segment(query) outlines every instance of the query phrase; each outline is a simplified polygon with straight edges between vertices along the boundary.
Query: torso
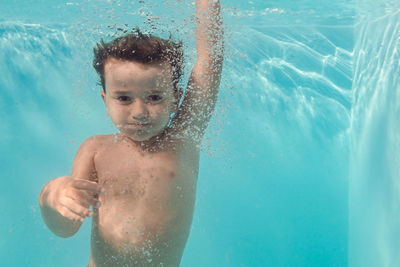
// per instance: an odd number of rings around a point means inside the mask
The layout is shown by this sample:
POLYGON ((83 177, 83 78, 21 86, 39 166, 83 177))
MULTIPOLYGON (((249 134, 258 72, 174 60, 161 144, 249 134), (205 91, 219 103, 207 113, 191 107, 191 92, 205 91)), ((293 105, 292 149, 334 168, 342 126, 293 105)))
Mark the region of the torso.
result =
POLYGON ((147 151, 135 145, 129 138, 117 135, 96 136, 96 149, 94 160, 98 184, 105 188, 105 193, 99 196, 102 206, 94 211, 92 230, 90 267, 108 266, 179 266, 185 244, 187 240, 192 220, 196 189, 199 159, 199 152, 192 145, 186 145, 182 142, 173 142, 166 145, 160 146, 152 151, 147 151))

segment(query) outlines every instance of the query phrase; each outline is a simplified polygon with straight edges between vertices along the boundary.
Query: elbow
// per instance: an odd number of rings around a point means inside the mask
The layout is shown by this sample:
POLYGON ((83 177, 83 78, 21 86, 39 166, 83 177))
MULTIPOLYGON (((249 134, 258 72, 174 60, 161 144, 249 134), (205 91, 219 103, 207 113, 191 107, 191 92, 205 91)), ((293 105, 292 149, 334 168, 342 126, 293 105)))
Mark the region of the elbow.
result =
POLYGON ((62 216, 57 212, 53 210, 46 205, 42 206, 41 204, 41 216, 43 221, 49 230, 57 236, 63 238, 68 238, 76 234, 80 228, 83 222, 77 221, 73 221, 66 218, 62 216))
POLYGON ((73 231, 75 232, 52 232, 59 237, 66 239, 71 237, 75 235, 77 231, 73 231))
POLYGON ((80 227, 80 224, 70 228, 61 228, 54 225, 50 225, 46 223, 47 227, 51 230, 51 232, 57 236, 65 239, 74 236, 78 231, 80 227))

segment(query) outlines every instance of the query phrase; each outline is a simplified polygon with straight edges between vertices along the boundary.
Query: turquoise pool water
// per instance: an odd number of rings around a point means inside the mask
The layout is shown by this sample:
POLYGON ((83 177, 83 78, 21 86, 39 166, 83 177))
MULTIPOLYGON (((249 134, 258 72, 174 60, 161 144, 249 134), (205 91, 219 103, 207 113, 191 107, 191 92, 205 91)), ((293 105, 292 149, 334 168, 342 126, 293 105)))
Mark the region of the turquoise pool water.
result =
MULTIPOLYGON (((328 1, 324 0, 278 1, 237 1, 222 1, 226 33, 226 57, 218 105, 204 141, 193 225, 181 266, 195 267, 200 266, 358 266, 363 267, 400 266, 398 233, 400 228, 399 155, 399 98, 400 4, 395 1, 328 1)), ((90 220, 86 221, 81 229, 73 238, 59 239, 47 229, 41 219, 37 199, 42 186, 52 178, 69 174, 74 155, 81 142, 88 136, 116 131, 105 114, 94 72, 91 67, 92 47, 101 37, 110 38, 128 28, 137 26, 165 37, 172 32, 176 39, 185 40, 188 74, 195 53, 193 32, 194 26, 189 18, 195 10, 191 1, 93 1, 26 0, 22 1, 1 1, 0 6, 0 147, 0 215, 0 266, 86 266, 89 256, 90 220)))

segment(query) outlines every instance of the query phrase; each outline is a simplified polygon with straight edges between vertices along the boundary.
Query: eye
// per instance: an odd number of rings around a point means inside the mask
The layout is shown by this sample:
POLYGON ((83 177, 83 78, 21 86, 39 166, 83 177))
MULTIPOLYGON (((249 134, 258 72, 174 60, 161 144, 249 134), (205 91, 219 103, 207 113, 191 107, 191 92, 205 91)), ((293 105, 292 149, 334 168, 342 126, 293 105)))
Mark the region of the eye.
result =
POLYGON ((118 101, 126 103, 126 102, 130 102, 132 99, 128 96, 119 96, 115 98, 118 100, 118 101))
POLYGON ((147 98, 148 101, 151 102, 158 102, 162 100, 162 97, 159 95, 149 95, 147 98))

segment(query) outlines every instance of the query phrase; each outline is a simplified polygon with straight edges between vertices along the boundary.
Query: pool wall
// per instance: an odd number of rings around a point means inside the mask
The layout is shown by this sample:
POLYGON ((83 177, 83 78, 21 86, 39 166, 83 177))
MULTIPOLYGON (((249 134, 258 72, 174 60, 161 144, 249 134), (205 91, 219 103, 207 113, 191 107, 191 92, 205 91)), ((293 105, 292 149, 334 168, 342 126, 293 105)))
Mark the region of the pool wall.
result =
POLYGON ((349 189, 349 266, 359 267, 368 266, 380 266, 385 267, 400 266, 400 257, 398 251, 400 247, 400 185, 399 181, 400 173, 400 72, 400 5, 398 1, 367 1, 359 5, 358 22, 355 29, 356 41, 354 50, 355 68, 353 84, 353 105, 351 117, 350 151, 351 149, 349 189))

